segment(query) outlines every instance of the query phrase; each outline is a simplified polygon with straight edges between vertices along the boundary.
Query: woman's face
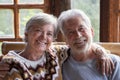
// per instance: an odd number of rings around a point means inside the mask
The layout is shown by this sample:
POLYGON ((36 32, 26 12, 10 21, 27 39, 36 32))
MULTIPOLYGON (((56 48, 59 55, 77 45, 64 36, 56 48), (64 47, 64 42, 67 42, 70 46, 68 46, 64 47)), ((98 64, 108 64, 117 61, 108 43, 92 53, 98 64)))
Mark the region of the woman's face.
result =
POLYGON ((50 45, 53 40, 54 32, 54 28, 52 24, 48 24, 41 26, 37 24, 34 24, 29 30, 26 34, 25 32, 25 36, 27 40, 27 42, 29 46, 30 48, 31 46, 31 49, 39 51, 44 51, 49 48, 50 45))

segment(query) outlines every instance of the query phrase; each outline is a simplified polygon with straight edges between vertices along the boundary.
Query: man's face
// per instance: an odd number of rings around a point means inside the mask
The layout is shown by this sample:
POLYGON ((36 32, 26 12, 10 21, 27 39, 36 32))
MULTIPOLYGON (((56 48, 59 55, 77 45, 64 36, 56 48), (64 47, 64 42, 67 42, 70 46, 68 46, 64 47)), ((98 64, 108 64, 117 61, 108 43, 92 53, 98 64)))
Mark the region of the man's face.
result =
POLYGON ((93 33, 92 28, 87 25, 83 19, 77 16, 74 17, 69 19, 64 23, 64 30, 66 41, 66 42, 70 47, 72 50, 72 51, 76 52, 76 51, 80 53, 81 52, 83 52, 89 49, 92 42, 93 33))

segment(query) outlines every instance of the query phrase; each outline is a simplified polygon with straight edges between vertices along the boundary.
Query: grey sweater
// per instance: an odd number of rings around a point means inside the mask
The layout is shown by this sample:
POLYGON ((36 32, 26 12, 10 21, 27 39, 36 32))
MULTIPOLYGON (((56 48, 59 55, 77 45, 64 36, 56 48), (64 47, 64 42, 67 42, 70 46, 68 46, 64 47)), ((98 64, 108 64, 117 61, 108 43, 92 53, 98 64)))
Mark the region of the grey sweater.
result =
POLYGON ((89 60, 85 62, 79 62, 75 61, 70 55, 69 57, 63 64, 62 69, 63 67, 63 80, 120 80, 120 57, 112 54, 109 54, 110 58, 111 57, 115 64, 115 68, 112 74, 113 75, 110 75, 106 76, 108 75, 103 75, 98 71, 97 70, 95 64, 96 66, 96 62, 95 58, 94 60, 89 60))

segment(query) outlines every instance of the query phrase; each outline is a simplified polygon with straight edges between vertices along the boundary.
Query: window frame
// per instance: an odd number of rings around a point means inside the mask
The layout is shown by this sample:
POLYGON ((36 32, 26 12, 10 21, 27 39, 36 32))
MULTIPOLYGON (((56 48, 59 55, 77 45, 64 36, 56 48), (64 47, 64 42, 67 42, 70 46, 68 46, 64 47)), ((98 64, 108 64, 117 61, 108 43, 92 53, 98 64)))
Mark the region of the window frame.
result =
MULTIPOLYGON (((120 5, 119 7, 120 0, 100 0, 100 42, 120 42, 120 25, 119 27, 120 19, 118 17, 120 14, 120 5)), ((42 8, 44 12, 53 14, 54 15, 58 17, 61 12, 63 11, 71 8, 70 5, 71 7, 70 3, 71 5, 70 1, 71 2, 70 0, 44 0, 45 3, 42 5, 41 6, 32 4, 25 5, 23 4, 19 4, 19 7, 17 6, 20 10, 21 8, 26 9, 26 8, 29 9, 40 9, 42 8)), ((15 31, 15 38, 0 38, 0 42, 3 41, 22 41, 22 40, 19 35, 19 28, 15 27, 17 26, 19 26, 19 19, 16 17, 19 17, 18 10, 18 9, 13 7, 13 5, 10 5, 12 4, 5 6, 7 5, 1 5, 0 3, 0 9, 16 9, 16 11, 14 11, 14 14, 17 14, 13 17, 15 18, 14 20, 15 24, 14 24, 15 26, 14 25, 15 31)), ((57 41, 64 41, 64 39, 61 33, 59 32, 57 41)), ((14 1, 17 5, 18 1, 18 0, 14 0, 14 1)), ((14 6, 16 6, 15 4, 14 6)))
POLYGON ((119 26, 120 22, 120 0, 100 0, 100 42, 120 42, 120 24, 119 26))
MULTIPOLYGON (((120 0, 100 0, 100 36, 99 34, 100 38, 100 42, 120 42, 120 0)), ((53 14, 54 14, 58 16, 59 16, 59 14, 63 11, 71 8, 70 5, 71 7, 70 3, 71 5, 70 1, 71 2, 70 0, 53 0, 54 2, 53 14)), ((56 41, 65 41, 64 38, 60 32, 58 35, 58 40, 56 41)))
POLYGON ((13 0, 13 4, 5 4, 7 3, 3 4, 0 4, 0 9, 11 9, 13 11, 13 15, 14 19, 13 17, 14 21, 14 38, 8 38, 10 37, 6 38, 0 38, 0 42, 5 41, 22 41, 23 40, 20 36, 19 28, 20 30, 19 26, 20 28, 19 23, 19 18, 20 18, 19 14, 19 10, 22 9, 41 9, 44 11, 42 12, 49 13, 50 13, 50 2, 49 1, 51 0, 44 0, 44 3, 42 4, 29 4, 31 3, 27 4, 18 4, 18 0, 13 0))

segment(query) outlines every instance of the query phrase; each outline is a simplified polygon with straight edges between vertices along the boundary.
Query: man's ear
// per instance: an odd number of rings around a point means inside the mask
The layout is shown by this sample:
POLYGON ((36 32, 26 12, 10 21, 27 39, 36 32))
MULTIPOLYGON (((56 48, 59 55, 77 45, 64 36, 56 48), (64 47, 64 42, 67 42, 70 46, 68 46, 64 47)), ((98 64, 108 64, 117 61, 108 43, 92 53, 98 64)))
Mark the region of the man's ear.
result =
POLYGON ((64 40, 66 43, 66 45, 70 45, 69 44, 66 37, 64 35, 64 40))
POLYGON ((91 31, 93 38, 94 36, 94 30, 92 26, 91 31))
POLYGON ((65 32, 62 37, 63 37, 63 41, 67 44, 65 45, 69 45, 69 44, 65 35, 65 32))

